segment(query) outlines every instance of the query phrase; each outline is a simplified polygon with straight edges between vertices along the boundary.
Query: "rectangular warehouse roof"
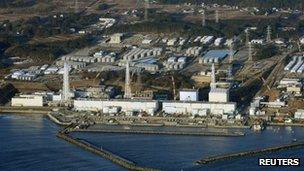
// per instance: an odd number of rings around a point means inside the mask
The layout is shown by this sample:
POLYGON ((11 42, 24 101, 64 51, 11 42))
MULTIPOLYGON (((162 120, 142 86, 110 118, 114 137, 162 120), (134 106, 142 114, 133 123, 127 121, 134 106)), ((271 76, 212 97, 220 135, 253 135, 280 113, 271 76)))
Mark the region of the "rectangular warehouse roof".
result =
POLYGON ((222 59, 226 57, 227 55, 228 57, 229 51, 230 50, 211 50, 207 52, 203 57, 206 58, 217 58, 222 59))

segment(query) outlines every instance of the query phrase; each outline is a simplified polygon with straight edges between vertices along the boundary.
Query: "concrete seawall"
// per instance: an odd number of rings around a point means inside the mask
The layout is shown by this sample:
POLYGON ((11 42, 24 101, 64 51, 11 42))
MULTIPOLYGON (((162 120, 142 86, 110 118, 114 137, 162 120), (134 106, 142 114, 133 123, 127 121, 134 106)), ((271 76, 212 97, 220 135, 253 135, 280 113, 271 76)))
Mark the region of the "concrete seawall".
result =
POLYGON ((142 130, 134 129, 136 130, 128 129, 130 130, 119 129, 121 130, 113 129, 102 129, 98 130, 82 129, 76 129, 72 131, 75 132, 79 132, 106 133, 121 133, 140 134, 147 134, 166 135, 174 135, 193 136, 218 136, 235 137, 244 136, 245 134, 240 132, 234 133, 216 132, 187 132, 175 131, 177 132, 169 131, 162 131, 146 130, 142 130))
POLYGON ((296 142, 298 143, 293 143, 286 145, 279 146, 266 148, 264 149, 255 150, 243 152, 236 153, 223 155, 216 156, 210 157, 196 161, 195 160, 195 164, 203 165, 206 164, 222 160, 228 160, 236 158, 258 155, 266 153, 276 152, 277 151, 290 149, 300 147, 304 147, 304 142, 296 142))
POLYGON ((35 107, 30 108, 32 107, 0 107, 0 113, 4 113, 9 114, 9 113, 18 114, 47 114, 51 112, 51 108, 41 107, 33 108, 35 107))
POLYGON ((80 147, 95 154, 100 156, 113 162, 114 163, 119 165, 120 166, 130 170, 141 171, 156 171, 156 169, 149 168, 137 166, 136 163, 133 162, 116 155, 102 148, 99 148, 83 140, 77 139, 65 133, 61 132, 60 131, 57 135, 57 137, 62 139, 70 143, 80 147))

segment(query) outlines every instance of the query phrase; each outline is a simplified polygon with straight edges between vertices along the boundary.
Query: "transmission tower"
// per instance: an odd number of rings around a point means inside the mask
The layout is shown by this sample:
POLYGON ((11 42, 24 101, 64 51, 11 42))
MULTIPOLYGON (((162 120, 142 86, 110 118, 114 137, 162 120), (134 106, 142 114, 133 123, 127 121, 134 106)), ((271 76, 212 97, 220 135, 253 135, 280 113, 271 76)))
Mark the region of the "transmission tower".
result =
POLYGON ((136 9, 139 10, 142 8, 142 0, 137 0, 136 3, 136 9))
POLYGON ((205 10, 203 10, 202 13, 202 27, 205 27, 206 25, 206 17, 205 10))
POLYGON ((74 9, 74 13, 78 13, 78 0, 75 0, 74 5, 75 5, 74 9))
POLYGON ((149 1, 150 0, 145 0, 145 5, 144 18, 145 21, 148 21, 148 16, 149 18, 148 14, 149 15, 148 13, 150 12, 148 10, 150 6, 149 1))
POLYGON ((248 48, 249 47, 250 39, 250 34, 248 29, 245 30, 246 38, 245 37, 246 41, 245 39, 245 44, 248 48))
POLYGON ((232 41, 229 46, 230 50, 229 48, 229 54, 230 52, 229 57, 229 63, 233 63, 234 57, 233 43, 232 41))
POLYGON ((215 12, 215 22, 218 23, 219 23, 219 12, 218 8, 215 12))
POLYGON ((252 46, 251 42, 249 42, 248 47, 248 61, 253 61, 252 52, 252 46))

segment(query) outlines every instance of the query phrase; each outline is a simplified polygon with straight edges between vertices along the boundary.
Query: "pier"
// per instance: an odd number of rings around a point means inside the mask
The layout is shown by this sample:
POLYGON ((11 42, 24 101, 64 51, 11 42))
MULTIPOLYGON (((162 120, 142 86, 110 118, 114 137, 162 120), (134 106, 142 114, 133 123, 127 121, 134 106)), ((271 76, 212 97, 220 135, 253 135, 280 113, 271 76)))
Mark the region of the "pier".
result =
POLYGON ((195 164, 202 165, 222 160, 228 160, 242 157, 258 155, 268 153, 275 152, 277 151, 290 149, 304 146, 304 141, 300 142, 297 142, 286 145, 277 146, 275 147, 271 147, 263 149, 254 150, 243 152, 228 154, 221 155, 217 156, 210 157, 196 161, 195 160, 195 164))
POLYGON ((124 158, 114 154, 111 152, 106 150, 101 147, 98 147, 86 141, 80 139, 74 138, 66 133, 66 131, 60 131, 57 135, 57 137, 62 139, 70 143, 80 147, 84 149, 102 157, 111 161, 116 164, 129 170, 140 171, 157 171, 157 169, 148 168, 139 166, 134 162, 128 160, 124 158))

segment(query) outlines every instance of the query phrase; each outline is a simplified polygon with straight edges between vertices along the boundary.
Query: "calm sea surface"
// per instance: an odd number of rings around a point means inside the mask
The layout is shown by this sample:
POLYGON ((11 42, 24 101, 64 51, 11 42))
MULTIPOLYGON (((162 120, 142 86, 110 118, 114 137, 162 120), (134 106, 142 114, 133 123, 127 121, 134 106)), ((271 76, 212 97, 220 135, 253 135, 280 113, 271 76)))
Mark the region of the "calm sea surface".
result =
MULTIPOLYGON (((179 170, 229 170, 233 171, 238 170, 289 170, 304 170, 304 148, 292 149, 255 157, 249 157, 217 162, 204 166, 197 166, 192 163, 195 161, 210 156, 240 151, 243 151, 290 143, 293 139, 304 140, 304 128, 296 127, 269 127, 263 133, 255 133, 248 131, 246 137, 207 137, 185 136, 149 135, 122 134, 102 133, 73 133, 73 136, 84 139, 98 146, 100 146, 112 152, 137 163, 142 166, 172 171, 179 170), (267 157, 297 157, 301 158, 302 167, 258 167, 258 159, 267 157)), ((56 133, 60 128, 46 118, 39 116, 0 115, 0 170, 107 170, 124 170, 124 169, 108 161, 57 138, 56 133)))

